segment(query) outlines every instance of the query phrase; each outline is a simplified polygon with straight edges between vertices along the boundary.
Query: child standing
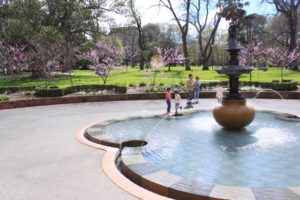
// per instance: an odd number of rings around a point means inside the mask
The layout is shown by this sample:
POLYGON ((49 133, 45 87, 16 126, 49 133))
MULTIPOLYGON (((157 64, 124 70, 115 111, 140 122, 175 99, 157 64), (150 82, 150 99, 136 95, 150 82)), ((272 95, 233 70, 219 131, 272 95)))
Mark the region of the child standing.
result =
POLYGON ((175 115, 178 115, 178 109, 180 108, 181 98, 178 92, 179 91, 174 91, 175 101, 175 115))
POLYGON ((171 109, 171 99, 172 101, 171 88, 169 87, 167 87, 165 96, 167 105, 167 114, 169 114, 171 109))
POLYGON ((224 90, 221 84, 219 83, 218 83, 215 89, 216 93, 216 96, 219 104, 222 100, 223 98, 223 92, 224 90))
POLYGON ((195 103, 198 104, 198 101, 201 87, 201 83, 198 76, 196 76, 195 86, 194 93, 194 99, 196 100, 195 103))

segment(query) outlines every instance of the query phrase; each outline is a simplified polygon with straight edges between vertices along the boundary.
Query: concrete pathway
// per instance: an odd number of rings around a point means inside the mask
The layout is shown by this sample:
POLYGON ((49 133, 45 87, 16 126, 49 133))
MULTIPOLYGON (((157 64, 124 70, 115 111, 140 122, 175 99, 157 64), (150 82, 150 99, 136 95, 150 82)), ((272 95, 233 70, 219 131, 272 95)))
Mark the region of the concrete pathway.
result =
MULTIPOLYGON (((101 159, 104 152, 90 147, 85 146, 74 139, 74 133, 81 127, 96 122, 112 119, 117 116, 123 117, 151 113, 165 113, 165 102, 161 100, 150 101, 150 99, 145 101, 102 102, 96 103, 72 104, 24 108, 0 111, 0 200, 7 200, 78 200, 130 200, 136 198, 123 191, 115 185, 106 177, 101 168, 101 159)), ((273 110, 300 115, 300 100, 287 100, 284 102, 281 100, 258 100, 254 101, 250 100, 248 104, 253 104, 255 108, 265 110, 273 110)), ((211 109, 216 103, 216 99, 202 99, 199 104, 195 106, 198 109, 211 109)))

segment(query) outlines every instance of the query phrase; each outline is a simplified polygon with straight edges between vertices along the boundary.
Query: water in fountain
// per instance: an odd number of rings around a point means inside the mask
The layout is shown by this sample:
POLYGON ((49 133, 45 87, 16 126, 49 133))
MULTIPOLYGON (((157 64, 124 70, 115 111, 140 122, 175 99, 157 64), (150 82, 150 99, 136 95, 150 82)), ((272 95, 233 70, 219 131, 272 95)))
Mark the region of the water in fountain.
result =
MULTIPOLYGON (((274 118, 274 113, 258 112, 256 118, 250 126, 246 129, 234 132, 227 131, 220 128, 213 119, 211 112, 201 112, 184 117, 179 120, 164 118, 154 118, 134 119, 117 123, 118 125, 111 124, 112 130, 120 126, 131 136, 136 135, 135 132, 141 133, 143 138, 147 137, 148 144, 140 150, 139 154, 145 161, 151 165, 183 178, 202 182, 210 184, 217 184, 234 186, 263 187, 279 187, 296 186, 300 185, 300 181, 299 166, 300 158, 296 155, 300 154, 300 149, 297 147, 300 145, 299 122, 291 122, 281 120, 274 118), (145 128, 152 131, 145 133, 145 128)), ((119 137, 116 132, 115 137, 119 137)))
POLYGON ((259 95, 260 94, 264 92, 272 92, 277 94, 283 101, 284 103, 285 101, 285 100, 281 94, 277 91, 272 89, 261 89, 261 90, 256 93, 256 94, 252 99, 252 100, 256 100, 256 99, 259 95))

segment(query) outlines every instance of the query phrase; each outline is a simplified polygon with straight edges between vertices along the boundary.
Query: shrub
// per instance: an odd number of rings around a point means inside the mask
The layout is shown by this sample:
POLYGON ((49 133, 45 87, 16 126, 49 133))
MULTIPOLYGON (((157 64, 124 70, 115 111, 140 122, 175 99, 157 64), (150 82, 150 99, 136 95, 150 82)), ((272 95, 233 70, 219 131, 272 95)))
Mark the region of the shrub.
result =
POLYGON ((35 92, 36 96, 41 97, 56 97, 63 96, 64 92, 64 90, 60 88, 36 88, 35 92))
POLYGON ((253 86, 262 88, 267 89, 271 89, 279 91, 288 91, 297 90, 297 87, 298 83, 299 82, 290 80, 285 82, 280 82, 276 80, 271 81, 273 82, 249 82, 245 81, 241 82, 242 85, 247 86, 253 86))
POLYGON ((9 99, 9 97, 7 96, 0 96, 0 102, 3 101, 8 101, 9 99))
POLYGON ((36 96, 43 97, 56 97, 65 95, 82 91, 95 91, 92 93, 95 93, 100 90, 114 91, 118 93, 126 93, 127 91, 127 87, 122 86, 110 85, 98 85, 94 84, 96 85, 77 85, 64 88, 37 88, 36 91, 36 96))
POLYGON ((148 85, 144 82, 140 82, 139 85, 139 87, 142 87, 148 85))
POLYGON ((12 93, 26 91, 34 91, 36 87, 37 86, 18 86, 14 87, 0 87, 0 92, 1 94, 6 93, 12 93))

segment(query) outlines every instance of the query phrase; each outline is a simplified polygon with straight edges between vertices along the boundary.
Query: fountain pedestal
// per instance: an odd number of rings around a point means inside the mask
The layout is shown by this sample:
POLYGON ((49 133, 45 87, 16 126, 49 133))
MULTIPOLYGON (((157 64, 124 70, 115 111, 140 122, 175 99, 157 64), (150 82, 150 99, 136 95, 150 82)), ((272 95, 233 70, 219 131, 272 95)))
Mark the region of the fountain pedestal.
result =
POLYGON ((254 118, 255 114, 255 110, 251 107, 247 106, 245 98, 239 93, 239 78, 241 74, 250 73, 254 69, 247 67, 243 67, 239 65, 239 61, 238 57, 240 53, 241 48, 237 41, 237 31, 238 25, 234 22, 230 23, 229 31, 228 46, 226 50, 229 52, 230 56, 229 62, 227 66, 220 69, 216 70, 219 74, 226 74, 229 78, 229 92, 225 98, 223 99, 222 104, 218 106, 213 109, 213 115, 216 121, 222 126, 227 129, 232 130, 236 130, 241 129, 251 123, 254 118))
POLYGON ((251 107, 246 105, 246 100, 223 100, 221 105, 218 106, 213 109, 213 115, 217 123, 224 127, 225 128, 231 130, 238 130, 243 128, 249 124, 251 123, 254 118, 255 114, 255 110, 251 107))

